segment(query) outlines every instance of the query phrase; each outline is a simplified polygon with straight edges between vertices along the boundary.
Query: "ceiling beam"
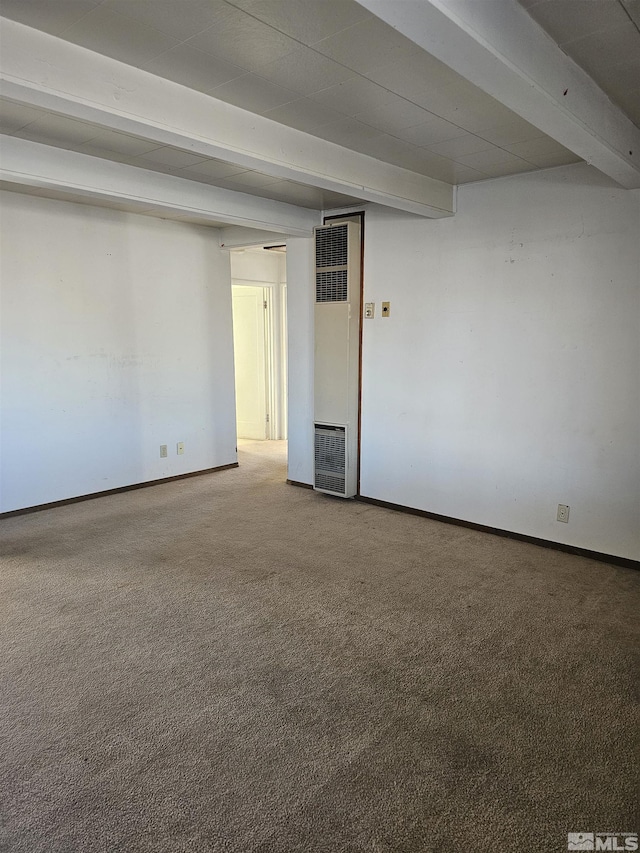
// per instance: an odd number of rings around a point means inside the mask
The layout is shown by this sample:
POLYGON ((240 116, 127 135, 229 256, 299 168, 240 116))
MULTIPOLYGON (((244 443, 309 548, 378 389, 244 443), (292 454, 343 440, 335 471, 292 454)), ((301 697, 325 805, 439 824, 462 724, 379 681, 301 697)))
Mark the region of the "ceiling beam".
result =
POLYGON ((581 68, 563 52, 516 0, 402 0, 358 0, 361 5, 458 73, 567 148, 626 188, 640 188, 640 131, 581 68))
POLYGON ((454 214, 454 188, 448 184, 359 153, 250 112, 13 21, 1 19, 3 48, 0 58, 1 93, 9 99, 152 140, 161 145, 170 145, 256 170, 275 177, 294 181, 433 218, 454 214))
POLYGON ((28 187, 56 192, 67 191, 89 199, 132 203, 142 210, 155 212, 160 215, 165 211, 216 223, 225 223, 294 236, 312 236, 314 226, 320 224, 320 215, 317 211, 220 188, 75 152, 7 136, 0 136, 2 155, 0 166, 0 181, 7 187, 28 187))
MULTIPOLYGON (((229 226, 222 229, 220 235, 220 246, 227 249, 238 248, 263 247, 272 244, 279 244, 283 243, 282 236, 269 231, 246 228, 238 226, 229 226)), ((321 224, 319 220, 316 224, 321 224)))

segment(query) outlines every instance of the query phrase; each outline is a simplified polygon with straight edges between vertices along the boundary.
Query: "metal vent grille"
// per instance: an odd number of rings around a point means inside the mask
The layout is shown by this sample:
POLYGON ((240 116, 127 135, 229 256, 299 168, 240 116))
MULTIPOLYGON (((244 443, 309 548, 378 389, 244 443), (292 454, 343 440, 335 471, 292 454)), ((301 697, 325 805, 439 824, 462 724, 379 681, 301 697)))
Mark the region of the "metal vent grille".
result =
POLYGON ((345 269, 328 271, 316 272, 316 302, 343 302, 348 300, 348 275, 346 267, 345 269))
POLYGON ((316 472, 315 481, 315 488, 336 493, 342 495, 345 493, 345 481, 344 476, 332 475, 325 472, 316 472))
POLYGON ((316 229, 316 267, 321 268, 341 266, 346 266, 348 259, 348 225, 342 225, 316 229))
POLYGON ((346 302, 348 298, 348 224, 316 229, 316 302, 322 303, 331 302, 346 302))
POLYGON ((344 427, 325 427, 317 425, 315 429, 315 488, 333 492, 343 495, 345 494, 346 443, 346 432, 344 427))

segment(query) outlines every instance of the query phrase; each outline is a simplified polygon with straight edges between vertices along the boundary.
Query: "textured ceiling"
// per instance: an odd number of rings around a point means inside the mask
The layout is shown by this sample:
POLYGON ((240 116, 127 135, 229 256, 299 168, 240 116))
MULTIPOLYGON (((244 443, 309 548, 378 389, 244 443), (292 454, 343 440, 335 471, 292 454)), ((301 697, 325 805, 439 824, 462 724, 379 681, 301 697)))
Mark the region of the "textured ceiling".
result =
MULTIPOLYGON (((96 0, 2 0, 3 15, 311 134, 379 159, 450 183, 462 183, 574 162, 579 158, 350 0, 96 0)), ((350 203, 348 198, 202 158, 177 149, 161 148, 122 134, 99 132, 91 125, 29 110, 17 117, 10 110, 4 125, 6 133, 178 174, 218 185, 309 206, 333 207, 350 203)))
MULTIPOLYGON (((409 170, 455 184, 576 162, 577 157, 351 0, 2 0, 2 15, 315 136, 409 170)), ((316 209, 332 209, 358 203, 358 198, 279 178, 226 162, 38 109, 0 100, 0 132, 240 192, 316 209)), ((640 126, 640 0, 519 0, 534 20, 578 63, 628 116, 640 126)))
POLYGON ((617 106, 640 128, 640 0, 519 0, 529 13, 563 50, 572 59, 586 71, 617 106))
POLYGON ((257 196, 268 198, 312 209, 329 209, 359 203, 358 198, 281 179, 219 160, 197 156, 192 152, 169 146, 160 146, 155 142, 127 134, 105 129, 97 125, 72 119, 37 108, 28 107, 0 98, 0 133, 147 169, 175 175, 187 179, 257 196))

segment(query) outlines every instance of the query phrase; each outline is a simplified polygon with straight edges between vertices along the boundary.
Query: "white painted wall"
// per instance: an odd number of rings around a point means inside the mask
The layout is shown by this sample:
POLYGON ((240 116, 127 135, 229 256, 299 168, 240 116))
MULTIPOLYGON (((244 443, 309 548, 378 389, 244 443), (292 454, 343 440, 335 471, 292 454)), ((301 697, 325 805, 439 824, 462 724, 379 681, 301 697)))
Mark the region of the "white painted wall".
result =
POLYGON ((281 282, 280 265, 281 253, 259 249, 236 249, 230 252, 231 258, 231 276, 234 281, 256 282, 277 285, 281 282))
POLYGON ((219 250, 216 230, 94 207, 2 192, 2 270, 1 512, 236 462, 230 272, 228 253, 219 250), (168 444, 169 457, 160 459, 159 444, 168 444), (185 442, 185 455, 176 455, 176 442, 185 442))
MULTIPOLYGON (((376 302, 376 319, 364 322, 361 493, 366 496, 545 539, 640 560, 640 192, 621 189, 588 166, 575 166, 459 187, 458 212, 453 219, 426 220, 380 207, 367 208, 365 227, 365 300, 376 302), (569 525, 555 521, 558 502, 571 505, 569 525), (391 317, 380 317, 380 301, 391 300, 391 317)), ((312 434, 313 272, 312 240, 289 242, 290 404, 289 478, 312 483, 312 434)))
POLYGON ((314 404, 313 385, 314 319, 314 278, 315 244, 313 238, 295 238, 287 241, 286 269, 287 287, 288 361, 288 478, 294 481, 309 484, 313 483, 313 408, 314 404))
POLYGON ((588 166, 576 166, 460 187, 456 218, 429 222, 378 208, 366 214, 365 287, 366 301, 391 300, 391 317, 364 323, 363 410, 361 488, 363 495, 550 540, 634 559, 640 558, 640 192, 621 189, 588 166), (569 525, 556 522, 557 503, 571 505, 569 525))

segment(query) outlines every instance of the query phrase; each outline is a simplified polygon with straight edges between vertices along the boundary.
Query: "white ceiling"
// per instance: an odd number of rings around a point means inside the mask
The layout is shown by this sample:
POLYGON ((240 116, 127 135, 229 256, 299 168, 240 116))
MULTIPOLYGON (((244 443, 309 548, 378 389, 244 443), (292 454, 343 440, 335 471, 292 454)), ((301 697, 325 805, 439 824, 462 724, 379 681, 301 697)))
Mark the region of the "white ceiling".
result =
MULTIPOLYGON (((70 190, 61 190, 50 188, 43 188, 24 185, 19 188, 20 194, 24 194, 50 198, 52 199, 105 208, 142 215, 194 224, 223 228, 228 224, 225 220, 216 221, 196 215, 190 215, 164 208, 160 209, 148 204, 117 199, 108 199, 102 198, 98 201, 93 197, 87 196, 70 190)), ((13 183, 0 181, 0 190, 12 192, 18 191, 13 183)))
POLYGON ((614 103, 618 105, 636 125, 640 128, 640 0, 519 0, 530 15, 576 63, 582 67, 598 84, 614 103))
MULTIPOLYGON (((305 132, 369 156, 448 183, 458 184, 577 162, 578 157, 351 0, 2 0, 1 15, 305 132)), ((0 102, 0 132, 245 193, 317 209, 331 209, 357 203, 358 197, 320 189, 172 147, 6 100, 0 102)), ((639 0, 519 0, 540 25, 590 73, 636 123, 640 109, 637 86, 640 72, 639 0)))
POLYGON ((303 185, 293 181, 283 180, 216 159, 201 157, 187 151, 123 133, 105 129, 97 125, 48 112, 39 108, 18 104, 0 97, 0 133, 147 169, 174 175, 195 181, 313 209, 327 209, 358 204, 359 198, 303 185))

